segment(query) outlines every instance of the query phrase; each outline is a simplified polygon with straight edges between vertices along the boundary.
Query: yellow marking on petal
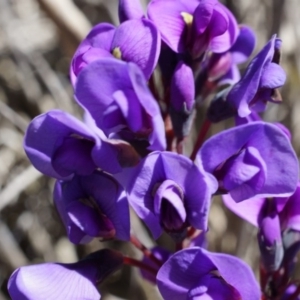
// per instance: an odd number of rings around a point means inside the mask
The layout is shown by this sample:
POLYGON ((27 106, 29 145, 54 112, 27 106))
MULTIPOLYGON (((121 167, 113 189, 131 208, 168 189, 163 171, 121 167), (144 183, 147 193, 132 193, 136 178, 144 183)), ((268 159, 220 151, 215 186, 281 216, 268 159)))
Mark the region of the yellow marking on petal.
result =
POLYGON ((181 12, 181 15, 183 19, 187 26, 191 26, 193 21, 193 16, 190 14, 185 12, 181 12))
POLYGON ((113 49, 112 53, 114 57, 121 60, 122 58, 122 53, 119 47, 117 47, 113 49))

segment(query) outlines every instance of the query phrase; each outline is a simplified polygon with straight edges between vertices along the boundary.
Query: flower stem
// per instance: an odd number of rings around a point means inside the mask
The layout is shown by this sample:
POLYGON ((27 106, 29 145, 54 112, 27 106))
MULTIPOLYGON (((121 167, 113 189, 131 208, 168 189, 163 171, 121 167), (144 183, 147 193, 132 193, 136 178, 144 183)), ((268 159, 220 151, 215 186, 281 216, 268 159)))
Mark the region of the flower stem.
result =
POLYGON ((190 157, 191 160, 195 160, 198 150, 199 150, 203 143, 206 135, 210 127, 211 123, 208 119, 205 119, 205 120, 202 127, 200 131, 196 142, 192 153, 190 157))
POLYGON ((123 257, 123 264, 137 267, 145 270, 156 275, 157 274, 157 270, 146 264, 141 261, 135 259, 130 257, 124 256, 123 257))
POLYGON ((154 262, 159 266, 163 265, 162 264, 162 262, 154 256, 154 255, 151 250, 150 250, 138 240, 138 238, 132 235, 130 237, 130 242, 138 249, 143 252, 143 254, 154 262))

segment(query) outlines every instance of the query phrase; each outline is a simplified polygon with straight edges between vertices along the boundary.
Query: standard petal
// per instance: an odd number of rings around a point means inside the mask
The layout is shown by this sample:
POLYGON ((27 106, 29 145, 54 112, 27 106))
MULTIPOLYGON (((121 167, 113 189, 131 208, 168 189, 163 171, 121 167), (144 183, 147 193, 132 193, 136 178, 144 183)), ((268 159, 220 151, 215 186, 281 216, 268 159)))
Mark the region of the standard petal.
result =
MULTIPOLYGON (((228 28, 223 34, 216 36, 211 40, 210 45, 209 47, 212 52, 217 53, 221 53, 226 51, 230 49, 235 42, 238 36, 239 32, 239 30, 237 22, 235 18, 231 12, 223 5, 219 2, 217 6, 219 12, 224 16, 226 15, 228 19, 228 28)), ((219 33, 222 32, 222 31, 219 31, 219 33)))
POLYGON ((233 256, 226 254, 214 253, 207 251, 203 249, 203 253, 208 257, 215 266, 221 276, 225 281, 236 289, 241 295, 241 299, 246 300, 255 300, 260 299, 261 295, 260 288, 252 270, 246 263, 239 259, 233 256))
POLYGON ((210 22, 213 15, 214 9, 218 1, 214 0, 209 0, 207 1, 200 1, 199 4, 195 10, 193 14, 193 19, 194 17, 193 24, 196 33, 199 34, 203 34, 206 30, 210 22))
POLYGON ((245 191, 241 190, 237 193, 234 192, 230 195, 237 201, 241 201, 255 196, 264 197, 272 197, 276 196, 284 197, 289 196, 295 191, 298 180, 298 162, 294 151, 287 136, 275 125, 262 122, 255 122, 239 126, 235 128, 227 130, 214 136, 205 142, 203 146, 198 153, 199 157, 202 161, 205 170, 213 174, 221 164, 240 151, 245 148, 250 147, 256 148, 265 164, 266 168, 266 172, 265 183, 259 190, 250 182, 242 187, 245 191))
POLYGON ((70 264, 48 263, 22 267, 16 270, 11 276, 8 283, 8 290, 13 300, 42 300, 46 299, 53 300, 78 299, 93 300, 100 300, 101 297, 96 287, 97 284, 101 282, 107 277, 121 267, 123 260, 121 253, 108 249, 102 249, 89 255, 84 259, 78 262, 70 264))
POLYGON ((72 59, 70 70, 70 78, 74 88, 75 86, 77 77, 79 72, 82 68, 82 63, 92 61, 96 56, 96 52, 99 56, 99 58, 103 55, 108 55, 115 30, 115 26, 107 23, 101 23, 92 28, 92 29, 85 39, 81 43, 77 49, 72 59), (92 52, 84 58, 85 52, 92 52), (93 48, 99 49, 99 52, 91 50, 93 48))
POLYGON ((158 288, 160 292, 165 300, 170 299, 183 300, 187 300, 187 295, 190 289, 195 287, 198 283, 202 276, 203 276, 214 270, 215 268, 213 264, 209 258, 205 255, 203 255, 201 248, 196 247, 183 250, 177 252, 168 259, 160 269, 157 275, 157 282, 158 288))
POLYGON ((190 8, 180 1, 166 0, 153 0, 149 3, 147 12, 149 19, 153 21, 161 33, 162 39, 172 50, 178 53, 185 51, 186 36, 185 31, 187 25, 184 20, 182 13, 189 13, 192 17, 193 11, 190 11, 190 8))
POLYGON ((119 0, 119 8, 118 6, 119 19, 121 23, 131 19, 140 19, 144 17, 144 14, 142 6, 140 0, 119 0))
POLYGON ((95 300, 99 300, 101 297, 94 283, 84 276, 70 265, 66 265, 53 263, 47 263, 45 264, 28 266, 17 269, 10 278, 8 286, 9 293, 13 300, 42 300, 46 299, 53 300, 78 299, 95 300))
POLYGON ((95 121, 98 127, 103 128, 103 114, 106 108, 114 101, 112 96, 116 90, 127 90, 131 86, 127 73, 127 64, 121 61, 114 59, 101 59, 93 62, 83 69, 78 78, 75 91, 76 100, 84 107, 86 108, 95 121))
POLYGON ((294 193, 297 186, 298 180, 299 166, 297 157, 287 136, 278 126, 268 123, 263 123, 257 122, 256 126, 253 122, 253 126, 260 127, 255 136, 249 140, 248 145, 256 148, 265 162, 267 169, 267 174, 265 183, 259 193, 261 197, 269 197, 273 196, 282 197, 286 197, 290 196, 294 193))
POLYGON ((121 24, 117 29, 114 36, 111 47, 111 51, 117 48, 121 51, 121 59, 128 62, 133 62, 139 66, 143 72, 146 78, 149 79, 157 63, 160 50, 161 43, 160 39, 160 35, 154 24, 150 21, 145 19, 139 20, 136 19, 127 21, 121 24))

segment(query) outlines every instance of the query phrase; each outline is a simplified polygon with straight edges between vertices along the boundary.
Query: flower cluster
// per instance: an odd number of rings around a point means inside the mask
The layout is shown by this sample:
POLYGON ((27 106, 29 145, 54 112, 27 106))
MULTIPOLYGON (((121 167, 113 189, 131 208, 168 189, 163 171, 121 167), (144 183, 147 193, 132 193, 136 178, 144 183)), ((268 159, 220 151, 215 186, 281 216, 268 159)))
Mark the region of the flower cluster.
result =
POLYGON ((266 109, 268 102, 277 103, 282 100, 279 89, 285 83, 285 72, 279 64, 281 40, 274 35, 249 64, 241 76, 237 65, 247 61, 255 47, 255 35, 249 27, 238 24, 231 12, 217 0, 151 0, 145 13, 138 0, 119 0, 120 25, 116 27, 106 23, 96 25, 78 47, 71 62, 70 74, 75 100, 84 110, 83 122, 61 110, 53 110, 36 117, 28 127, 24 142, 25 151, 32 164, 41 172, 56 179, 54 191, 54 202, 71 242, 75 244, 88 243, 93 239, 130 241, 143 252, 144 256, 140 261, 108 249, 100 250, 73 264, 48 263, 20 268, 13 273, 7 286, 12 299, 99 299, 98 284, 124 264, 139 266, 144 278, 157 285, 163 299, 193 300, 208 299, 220 300, 299 299, 300 285, 288 282, 296 263, 294 259, 300 247, 300 186, 298 182, 298 160, 290 142, 290 133, 283 125, 264 122, 258 114, 266 109), (227 207, 246 220, 258 227, 258 242, 262 260, 260 286, 249 266, 240 259, 228 254, 210 252, 204 242, 212 197, 221 194, 227 207), (130 206, 145 224, 155 240, 165 231, 174 241, 176 251, 172 253, 160 247, 146 249, 130 231, 130 206), (185 147, 198 110, 204 101, 212 98, 203 124, 191 154, 187 155, 185 147), (204 140, 210 125, 230 117, 235 117, 235 126, 204 140))

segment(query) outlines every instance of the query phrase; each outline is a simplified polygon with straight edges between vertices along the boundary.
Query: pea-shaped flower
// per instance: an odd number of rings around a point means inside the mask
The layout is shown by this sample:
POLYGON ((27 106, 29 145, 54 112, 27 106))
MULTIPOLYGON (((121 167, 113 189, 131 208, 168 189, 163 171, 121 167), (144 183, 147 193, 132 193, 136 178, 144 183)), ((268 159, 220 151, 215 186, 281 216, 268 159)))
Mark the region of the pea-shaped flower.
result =
POLYGON ((286 75, 283 69, 279 64, 280 60, 280 54, 281 40, 274 35, 261 51, 255 56, 247 68, 245 73, 239 82, 235 84, 227 96, 227 101, 237 110, 239 117, 245 117, 251 113, 251 111, 255 111, 260 112, 265 110, 267 102, 279 102, 282 100, 278 89, 285 83, 286 75))
POLYGON ((150 77, 156 65, 159 54, 161 41, 159 33, 154 24, 149 20, 144 19, 142 20, 137 19, 133 20, 129 20, 123 23, 118 28, 108 23, 101 23, 95 26, 79 46, 73 57, 70 70, 70 75, 72 83, 75 86, 77 78, 83 68, 93 61, 102 58, 114 58, 129 62, 134 62, 141 68, 146 78, 150 77))
POLYGON ((229 299, 234 300, 256 300, 260 299, 260 289, 253 273, 249 266, 239 259, 230 255, 218 253, 212 253, 201 248, 197 247, 186 249, 176 253, 168 259, 160 269, 157 275, 157 282, 159 290, 165 300, 173 299, 180 300, 212 299, 225 300, 229 299))
POLYGON ((288 137, 278 126, 262 122, 254 122, 230 129, 217 134, 206 141, 198 153, 198 158, 202 163, 205 170, 213 175, 218 179, 219 185, 219 192, 224 193, 229 193, 233 199, 237 202, 245 200, 255 196, 260 197, 286 197, 291 195, 295 191, 298 180, 298 161, 288 137))
POLYGON ((189 51, 193 58, 200 57, 205 51, 209 50, 216 53, 221 53, 228 50, 234 43, 239 32, 236 20, 230 11, 217 0, 199 0, 193 1, 171 0, 153 0, 149 3, 147 12, 148 16, 155 24, 160 31, 163 41, 174 51, 178 53, 189 51))
POLYGON ((175 154, 170 152, 153 152, 142 161, 137 169, 128 186, 129 199, 130 203, 140 218, 144 221, 151 231, 155 239, 159 237, 163 230, 169 233, 177 240, 181 240, 187 227, 192 226, 198 229, 207 230, 208 211, 210 206, 211 195, 216 189, 216 183, 214 179, 196 166, 192 161, 182 155, 175 154))
POLYGON ((99 238, 108 239, 117 238, 123 240, 128 240, 130 228, 129 209, 125 192, 120 184, 111 176, 103 172, 97 171, 88 176, 74 176, 70 181, 57 181, 54 190, 54 201, 61 218, 65 226, 70 241, 76 244, 89 242, 93 238, 99 238))
POLYGON ((82 70, 77 80, 75 95, 77 100, 89 113, 94 120, 96 124, 108 137, 117 134, 119 138, 125 140, 131 144, 144 146, 149 150, 164 150, 166 145, 164 125, 158 104, 149 90, 144 76, 138 66, 132 63, 127 63, 114 59, 108 58, 106 59, 100 59, 91 63, 82 70))

